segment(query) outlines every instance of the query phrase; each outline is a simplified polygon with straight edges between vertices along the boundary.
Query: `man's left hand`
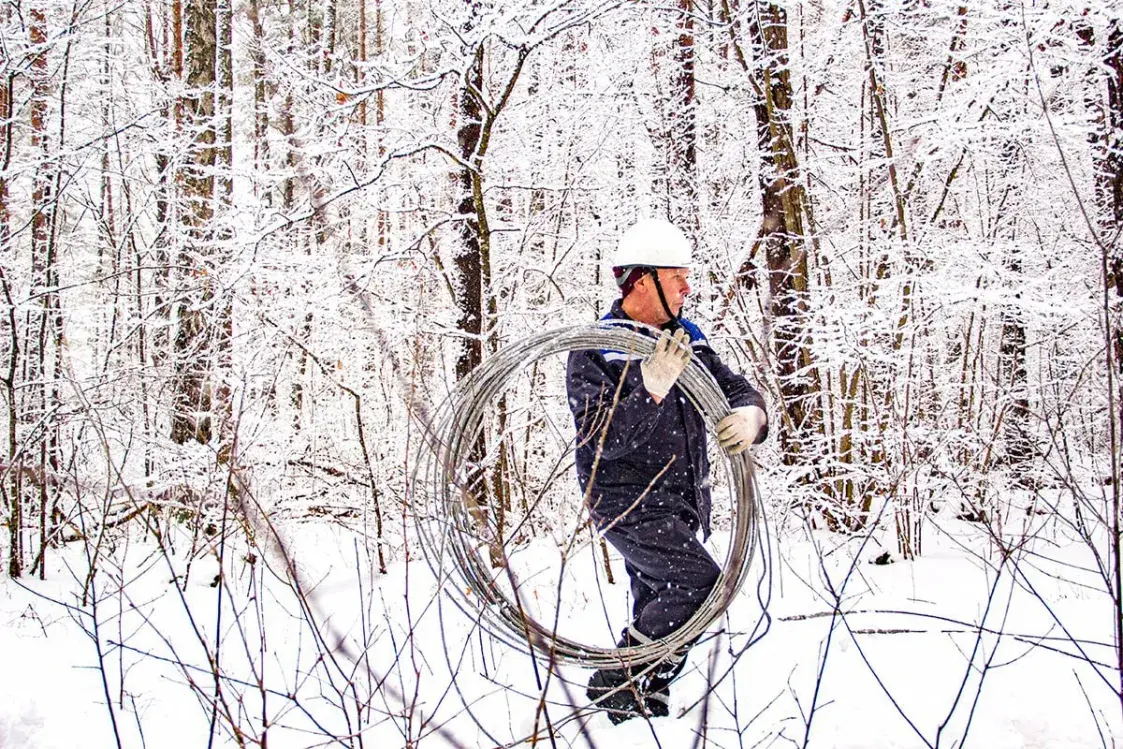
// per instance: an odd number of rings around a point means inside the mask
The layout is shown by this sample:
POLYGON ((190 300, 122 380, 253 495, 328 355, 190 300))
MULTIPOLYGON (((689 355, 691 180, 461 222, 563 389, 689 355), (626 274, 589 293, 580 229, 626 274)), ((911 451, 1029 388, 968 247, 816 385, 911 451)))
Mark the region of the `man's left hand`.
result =
POLYGON ((735 409, 717 425, 718 443, 732 455, 738 454, 753 444, 767 421, 766 413, 757 406, 746 406, 735 409))

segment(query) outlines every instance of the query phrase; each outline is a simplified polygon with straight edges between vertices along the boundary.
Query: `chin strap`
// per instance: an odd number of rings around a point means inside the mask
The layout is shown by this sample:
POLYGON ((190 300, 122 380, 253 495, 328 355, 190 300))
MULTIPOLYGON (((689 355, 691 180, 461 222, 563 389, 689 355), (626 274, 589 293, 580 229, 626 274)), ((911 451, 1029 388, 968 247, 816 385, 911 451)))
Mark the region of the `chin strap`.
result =
POLYGON ((670 330, 674 330, 680 326, 681 309, 677 315, 672 312, 669 306, 662 286, 658 276, 658 268, 651 268, 649 272, 654 281, 657 292, 664 311, 670 319, 667 324, 670 330))

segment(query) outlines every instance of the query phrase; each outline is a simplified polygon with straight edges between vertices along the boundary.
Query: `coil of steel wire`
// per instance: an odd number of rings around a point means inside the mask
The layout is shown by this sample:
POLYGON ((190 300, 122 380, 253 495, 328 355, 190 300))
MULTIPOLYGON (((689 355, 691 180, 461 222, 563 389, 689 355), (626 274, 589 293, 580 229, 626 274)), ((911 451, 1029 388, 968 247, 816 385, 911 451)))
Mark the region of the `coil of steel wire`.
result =
MULTIPOLYGON (((647 644, 623 648, 589 646, 561 636, 529 616, 518 596, 511 596, 493 580, 486 542, 497 537, 493 521, 483 519, 466 486, 471 449, 483 427, 486 414, 507 383, 519 370, 544 357, 587 349, 618 351, 644 357, 653 351, 656 339, 635 331, 634 326, 603 322, 545 331, 506 347, 479 365, 451 394, 434 416, 426 445, 418 449, 413 477, 413 495, 420 540, 430 567, 456 605, 488 633, 505 644, 524 651, 535 650, 555 662, 580 664, 592 668, 611 668, 626 664, 652 663, 698 638, 729 606, 745 579, 757 545, 757 524, 762 521, 749 451, 726 457, 731 486, 732 536, 719 581, 695 615, 671 635, 647 644)), ((702 415, 710 433, 730 410, 729 403, 710 373, 694 357, 676 383, 702 415)))

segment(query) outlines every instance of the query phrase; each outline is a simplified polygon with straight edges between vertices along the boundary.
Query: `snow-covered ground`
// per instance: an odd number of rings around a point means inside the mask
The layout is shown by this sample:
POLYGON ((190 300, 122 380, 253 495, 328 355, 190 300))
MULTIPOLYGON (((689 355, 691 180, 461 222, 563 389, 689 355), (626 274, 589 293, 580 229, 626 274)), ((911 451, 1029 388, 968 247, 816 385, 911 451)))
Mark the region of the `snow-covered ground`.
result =
MULTIPOLYGON (((791 527, 771 540, 771 586, 760 588, 761 563, 727 615, 692 653, 689 669, 673 689, 672 718, 611 725, 603 715, 582 713, 586 670, 567 667, 548 678, 541 661, 498 645, 435 591, 434 579, 418 551, 380 576, 357 533, 326 523, 294 523, 281 529, 309 587, 304 607, 276 558, 233 541, 191 555, 185 538, 163 547, 152 537, 106 539, 92 579, 84 546, 75 544, 53 556, 47 581, 0 579, 0 747, 140 747, 203 747, 214 725, 215 745, 324 746, 463 746, 528 745, 537 727, 541 744, 562 746, 869 747, 1093 747, 1123 743, 1111 604, 1089 550, 1042 516, 1029 518, 1032 537, 1004 561, 984 527, 938 515, 926 522, 924 555, 919 560, 874 564, 890 538, 855 538, 791 527), (745 651, 770 590, 770 630, 745 651), (219 576, 218 552, 227 560, 219 576)), ((627 596, 623 566, 616 560, 616 585, 605 583, 589 551, 571 561, 562 584, 560 630, 571 638, 606 646, 626 618, 627 596)), ((559 552, 540 540, 518 552, 515 563, 551 569, 559 552)), ((557 581, 544 573, 531 585, 543 619, 552 618, 557 581)))

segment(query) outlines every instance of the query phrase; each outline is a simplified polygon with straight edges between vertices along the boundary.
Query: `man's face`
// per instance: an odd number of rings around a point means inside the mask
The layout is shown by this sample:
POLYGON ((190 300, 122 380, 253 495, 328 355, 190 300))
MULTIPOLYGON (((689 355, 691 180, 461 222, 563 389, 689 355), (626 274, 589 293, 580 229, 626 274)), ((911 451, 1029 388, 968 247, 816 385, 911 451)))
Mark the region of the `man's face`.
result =
MULTIPOLYGON (((657 271, 660 283, 664 292, 668 306, 675 315, 679 314, 691 290, 688 278, 691 270, 685 268, 659 268, 657 271)), ((657 299, 658 292, 653 287, 652 292, 656 297, 656 304, 660 304, 657 299)))

